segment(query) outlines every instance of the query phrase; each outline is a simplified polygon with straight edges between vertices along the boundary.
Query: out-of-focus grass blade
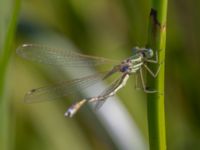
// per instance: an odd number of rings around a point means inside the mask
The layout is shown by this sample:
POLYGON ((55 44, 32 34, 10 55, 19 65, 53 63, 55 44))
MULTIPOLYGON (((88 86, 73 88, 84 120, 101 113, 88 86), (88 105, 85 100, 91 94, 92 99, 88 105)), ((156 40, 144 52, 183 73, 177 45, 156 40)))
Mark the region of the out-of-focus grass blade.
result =
POLYGON ((9 124, 10 120, 9 107, 9 100, 6 95, 6 91, 5 89, 6 83, 7 67, 9 63, 9 59, 11 55, 11 49, 15 31, 18 13, 19 12, 20 0, 1 0, 0 7, 0 45, 0 95, 0 149, 2 150, 6 150, 11 148, 10 137, 10 133, 9 124))

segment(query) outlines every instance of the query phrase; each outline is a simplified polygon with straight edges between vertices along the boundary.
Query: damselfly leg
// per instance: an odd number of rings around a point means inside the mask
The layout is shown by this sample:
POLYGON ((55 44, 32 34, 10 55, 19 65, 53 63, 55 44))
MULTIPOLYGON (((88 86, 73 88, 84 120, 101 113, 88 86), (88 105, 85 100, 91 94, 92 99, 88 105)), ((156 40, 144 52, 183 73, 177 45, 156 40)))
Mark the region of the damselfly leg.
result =
POLYGON ((140 75, 143 88, 144 92, 147 93, 155 93, 158 91, 154 90, 149 90, 145 83, 143 74, 142 67, 139 71, 140 75))
POLYGON ((144 65, 145 69, 150 73, 152 77, 156 78, 160 70, 160 65, 161 67, 160 63, 157 70, 155 73, 145 64, 144 65))

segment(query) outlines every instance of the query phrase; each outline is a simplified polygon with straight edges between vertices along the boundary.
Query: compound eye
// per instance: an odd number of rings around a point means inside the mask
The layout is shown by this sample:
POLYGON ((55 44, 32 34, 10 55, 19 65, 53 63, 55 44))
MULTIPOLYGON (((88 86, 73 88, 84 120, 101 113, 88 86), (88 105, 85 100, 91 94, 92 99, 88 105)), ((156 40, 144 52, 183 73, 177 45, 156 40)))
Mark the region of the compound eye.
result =
POLYGON ((153 57, 154 54, 152 49, 148 49, 148 57, 153 57))

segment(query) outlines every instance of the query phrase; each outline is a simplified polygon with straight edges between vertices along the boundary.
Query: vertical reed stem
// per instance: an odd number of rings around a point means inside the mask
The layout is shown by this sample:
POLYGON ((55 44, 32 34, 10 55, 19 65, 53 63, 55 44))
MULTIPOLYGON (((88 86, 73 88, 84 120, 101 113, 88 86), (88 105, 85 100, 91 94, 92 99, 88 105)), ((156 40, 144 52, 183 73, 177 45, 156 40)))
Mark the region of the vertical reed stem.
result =
POLYGON ((151 88, 156 89, 158 92, 154 94, 148 94, 147 97, 148 120, 149 136, 149 140, 150 150, 166 150, 166 139, 165 122, 165 118, 164 97, 164 75, 165 53, 166 33, 166 29, 167 7, 167 0, 152 0, 151 11, 150 13, 148 37, 147 47, 151 47, 153 50, 158 52, 159 60, 159 64, 157 65, 151 65, 149 64, 152 69, 155 70, 161 63, 161 68, 159 73, 156 79, 154 79, 148 75, 147 78, 147 85, 151 88))

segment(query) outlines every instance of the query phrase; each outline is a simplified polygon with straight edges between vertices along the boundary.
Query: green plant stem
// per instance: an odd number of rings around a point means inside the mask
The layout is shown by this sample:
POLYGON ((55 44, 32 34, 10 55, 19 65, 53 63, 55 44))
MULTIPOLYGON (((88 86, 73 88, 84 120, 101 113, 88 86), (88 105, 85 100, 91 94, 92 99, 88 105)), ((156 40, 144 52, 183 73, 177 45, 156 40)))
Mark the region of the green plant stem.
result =
MULTIPOLYGON (((7 71, 8 66, 12 50, 11 51, 12 48, 14 36, 17 20, 19 9, 20 0, 13 0, 12 4, 13 8, 9 11, 11 11, 9 21, 7 28, 1 29, 6 31, 5 37, 1 40, 3 40, 3 44, 0 55, 0 149, 2 150, 6 150, 10 149, 10 144, 11 146, 10 139, 10 128, 9 130, 10 122, 10 115, 9 110, 10 104, 9 99, 5 98, 7 97, 5 93, 6 93, 5 87, 7 71)), ((9 15, 7 14, 1 18, 1 21, 7 21, 9 15)), ((3 1, 4 4, 9 4, 11 3, 6 3, 6 1, 3 1)))
POLYGON ((152 6, 150 14, 148 40, 147 46, 152 48, 153 50, 158 52, 159 60, 159 64, 155 65, 151 64, 150 66, 153 70, 157 69, 160 63, 161 67, 159 73, 156 79, 152 78, 149 74, 147 77, 147 83, 148 87, 152 88, 157 90, 158 92, 154 94, 148 94, 147 97, 148 120, 149 136, 149 140, 150 150, 166 150, 166 133, 165 124, 164 91, 164 71, 165 53, 166 33, 166 29, 167 7, 167 0, 152 0, 152 6))

